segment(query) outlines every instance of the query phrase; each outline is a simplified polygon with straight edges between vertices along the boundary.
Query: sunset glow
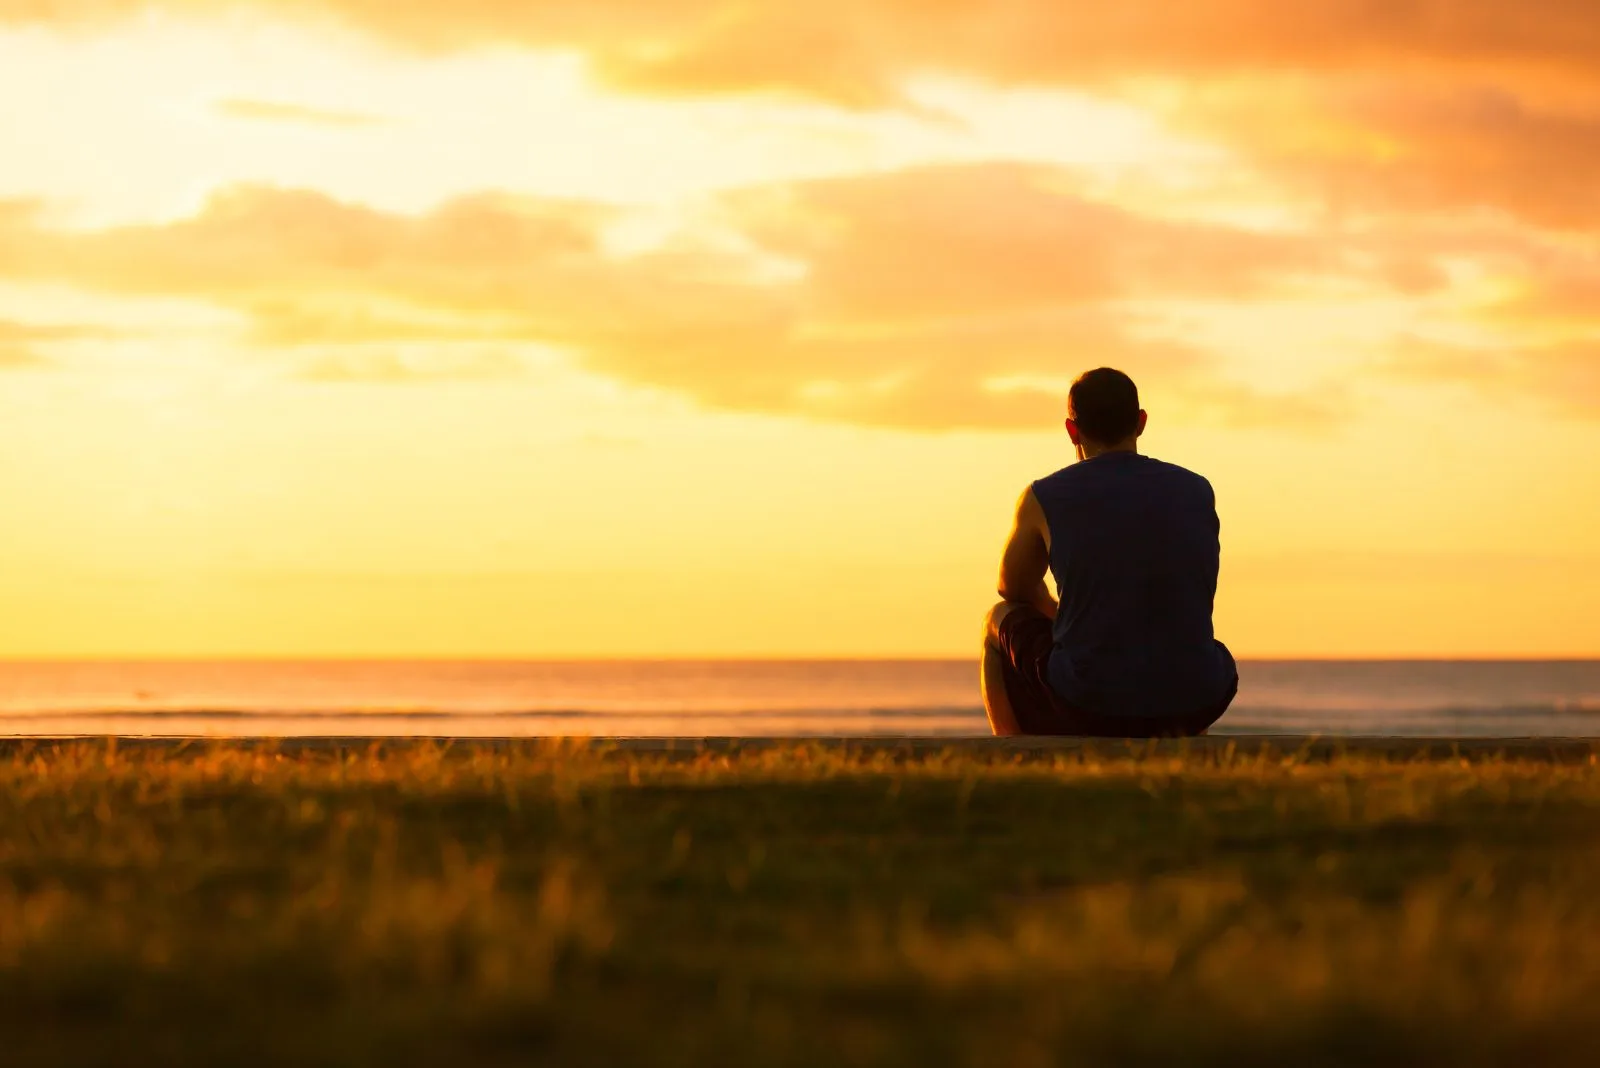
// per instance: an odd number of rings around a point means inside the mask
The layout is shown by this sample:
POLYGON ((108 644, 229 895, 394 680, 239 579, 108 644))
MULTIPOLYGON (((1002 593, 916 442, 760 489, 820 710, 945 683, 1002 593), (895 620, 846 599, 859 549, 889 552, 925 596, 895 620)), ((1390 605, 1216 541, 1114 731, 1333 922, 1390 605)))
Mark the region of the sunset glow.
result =
POLYGON ((1061 424, 1066 384, 1082 369, 1108 363, 1135 374, 1153 417, 1146 451, 1206 473, 1217 486, 1225 533, 1218 631, 1241 656, 1600 656, 1600 39, 1588 0, 1401 0, 1350 19, 1351 4, 1127 1, 1106 9, 1035 2, 742 5, 706 0, 235 3, 0 1, 0 600, 0 656, 929 656, 974 654, 1012 504, 1023 486, 1072 458, 1061 424))

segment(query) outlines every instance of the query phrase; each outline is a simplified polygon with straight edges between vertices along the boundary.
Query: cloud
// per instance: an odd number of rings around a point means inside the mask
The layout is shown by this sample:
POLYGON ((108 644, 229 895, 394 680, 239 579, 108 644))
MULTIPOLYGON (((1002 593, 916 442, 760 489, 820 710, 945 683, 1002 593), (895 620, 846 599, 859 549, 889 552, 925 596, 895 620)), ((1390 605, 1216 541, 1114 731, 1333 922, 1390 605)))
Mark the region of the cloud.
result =
POLYGON ((225 117, 248 120, 340 127, 363 127, 383 124, 386 120, 380 116, 357 112, 320 108, 288 103, 239 98, 232 98, 217 102, 216 110, 225 117))
POLYGON ((756 300, 715 300, 724 321, 708 328, 704 311, 663 321, 650 315, 613 337, 594 338, 587 347, 591 364, 614 374, 687 388, 717 403, 909 426, 1024 425, 1059 419, 1064 382, 1083 367, 1112 362, 1197 387, 1218 369, 1213 355, 1169 336, 1164 323, 1125 305, 1141 297, 1234 299, 1271 293, 1297 273, 1329 265, 1329 253, 1303 240, 1153 220, 1072 194, 1053 169, 994 164, 942 167, 790 184, 733 194, 727 199, 728 217, 738 231, 768 253, 803 264, 806 272, 790 285, 765 291, 756 300))
POLYGON ((1536 104, 1501 86, 1478 84, 1427 86, 1400 76, 1321 84, 1287 84, 1265 93, 1258 85, 1218 94, 1199 93, 1174 109, 1176 120, 1191 129, 1222 140, 1274 174, 1339 210, 1417 214, 1494 209, 1543 227, 1582 230, 1600 221, 1600 77, 1590 87, 1596 99, 1585 105, 1536 104))
POLYGON ((236 306, 287 295, 411 294, 422 306, 497 307, 517 304, 514 293, 485 291, 490 285, 572 282, 568 263, 593 260, 598 208, 561 201, 497 196, 465 197, 420 218, 383 213, 311 192, 244 186, 214 196, 198 216, 173 223, 74 233, 0 220, 0 272, 13 277, 56 278, 84 286, 125 293, 193 295, 236 306))
MULTIPOLYGON (((35 370, 56 366, 54 362, 38 352, 38 346, 56 342, 121 336, 121 332, 98 326, 54 323, 42 324, 0 319, 0 371, 35 370)), ((0 217, 0 227, 4 218, 0 217)))
POLYGON ((1325 267, 1331 258, 1320 245, 1304 239, 1154 219, 1074 194, 1059 169, 1009 164, 928 166, 908 171, 797 183, 731 197, 740 229, 769 250, 810 265, 809 288, 824 312, 884 317, 948 307, 989 311, 1080 303, 1153 292, 1165 295, 1236 297, 1266 292, 1292 272, 1325 267))
MULTIPOLYGON (((1313 240, 1153 219, 1083 198, 1054 168, 977 163, 769 186, 728 194, 714 211, 735 242, 678 242, 639 256, 611 256, 603 238, 615 211, 589 203, 492 195, 464 197, 418 217, 388 213, 305 192, 246 186, 217 195, 192 219, 79 233, 46 229, 29 215, 0 228, 0 277, 54 281, 117 293, 174 296, 211 301, 245 316, 254 342, 276 347, 522 341, 563 346, 590 369, 642 384, 687 392, 707 404, 903 427, 1013 426, 1058 417, 1063 383, 1084 366, 1116 362, 1180 385, 1226 421, 1305 421, 1281 400, 1255 399, 1216 380, 1218 358, 1184 339, 1160 309, 1161 300, 1247 300, 1273 296, 1318 273, 1356 271, 1344 251, 1313 240), (775 276, 766 266, 774 258, 794 268, 775 276)), ((360 355, 320 359, 318 377, 399 378, 421 373, 406 363, 360 355)))
POLYGON ((719 407, 759 411, 800 413, 842 421, 925 429, 1047 426, 1062 417, 1066 382, 1072 373, 1092 365, 1115 362, 1134 372, 1190 382, 1216 365, 1210 353, 1178 342, 1138 338, 1109 310, 1092 310, 1031 318, 1003 317, 963 322, 938 320, 881 329, 825 326, 801 319, 729 329, 729 324, 674 329, 642 324, 611 338, 595 338, 586 347, 588 365, 620 378, 683 390, 719 407))
POLYGON ((8 198, 0 197, 0 232, 9 229, 15 229, 37 223, 45 210, 45 202, 36 198, 8 198))
MULTIPOLYGON (((1431 212, 1491 207, 1545 226, 1580 229, 1600 223, 1600 31, 1592 0, 1195 0, 1127 0, 1091 8, 1048 0, 830 0, 749 4, 720 0, 465 0, 445 5, 422 0, 240 0, 224 6, 205 0, 0 0, 0 22, 95 25, 156 10, 200 19, 244 6, 268 18, 335 24, 423 54, 512 45, 578 51, 601 81, 625 91, 688 96, 775 92, 857 108, 910 108, 904 87, 911 76, 938 71, 1001 86, 1061 87, 1135 99, 1176 124, 1239 151, 1248 161, 1336 206, 1351 210, 1431 212)), ((364 117, 290 104, 238 100, 224 106, 242 116, 310 121, 359 121, 364 117)))
POLYGON ((0 319, 0 344, 43 342, 117 336, 118 332, 96 326, 72 324, 39 324, 0 319))
POLYGON ((1529 245, 1508 251, 1499 258, 1500 268, 1505 275, 1515 280, 1513 292, 1487 309, 1493 318, 1513 324, 1536 324, 1564 329, 1600 333, 1600 251, 1588 240, 1575 247, 1529 245))
POLYGON ((1352 391, 1343 383, 1327 384, 1308 392, 1273 392, 1240 383, 1208 377, 1186 386, 1181 397, 1192 410, 1220 424, 1238 429, 1282 429, 1288 426, 1305 433, 1326 433, 1346 425, 1352 406, 1352 391))
MULTIPOLYGON (((930 70, 970 76, 995 84, 1108 88, 1139 79, 1225 83, 1247 75, 1311 74, 1319 80, 1349 72, 1417 72, 1431 79, 1498 79, 1593 86, 1600 45, 1589 0, 1392 0, 1388 2, 1216 0, 1176 4, 1163 0, 1133 0, 1090 10, 1049 0, 885 0, 867 4, 836 2, 747 5, 697 2, 660 5, 678 15, 676 27, 638 20, 633 2, 595 7, 597 20, 609 15, 607 28, 591 38, 572 31, 566 42, 586 49, 602 76, 618 86, 652 92, 721 93, 779 89, 858 107, 900 104, 899 86, 906 75, 930 70)), ((415 22, 382 24, 345 9, 341 17, 394 40, 415 42, 415 22)), ((545 43, 522 28, 539 17, 528 11, 525 22, 508 14, 505 28, 529 43, 545 43)))
POLYGON ((342 293, 331 299, 319 299, 316 294, 273 296, 249 302, 244 309, 251 322, 249 339, 258 346, 273 347, 349 345, 377 342, 461 342, 488 341, 521 337, 524 329, 517 319, 480 314, 460 315, 434 312, 390 301, 364 299, 354 293, 342 293))
MULTIPOLYGON (((1000 83, 1064 84, 1145 75, 1176 77, 1235 75, 1243 71, 1395 69, 1398 65, 1536 71, 1545 79, 1564 74, 1589 81, 1600 49, 1591 0, 1300 0, 1293 5, 1231 0, 1173 4, 1165 0, 1131 0, 1090 9, 1043 0, 875 0, 871 3, 821 0, 753 5, 719 0, 464 0, 444 5, 427 0, 239 0, 227 8, 253 7, 267 15, 336 22, 408 48, 429 52, 510 45, 582 49, 612 81, 656 91, 721 92, 776 88, 860 104, 891 99, 903 74, 933 69, 971 74, 1000 83)), ((214 14, 220 6, 208 0, 0 0, 0 21, 65 25, 102 22, 158 10, 190 16, 214 14)))
POLYGON ((27 346, 9 343, 0 339, 0 372, 18 370, 39 369, 50 365, 49 361, 27 346))
POLYGON ((334 383, 400 384, 448 381, 480 381, 517 377, 525 372, 524 364, 513 354, 502 351, 457 351, 453 348, 423 352, 387 350, 377 351, 364 348, 355 351, 324 353, 306 362, 298 376, 307 381, 334 383))
POLYGON ((1583 418, 1600 418, 1600 338, 1574 340, 1537 346, 1471 347, 1413 338, 1403 343, 1388 365, 1393 372, 1416 379, 1465 385, 1496 399, 1519 395, 1534 398, 1561 412, 1583 418))

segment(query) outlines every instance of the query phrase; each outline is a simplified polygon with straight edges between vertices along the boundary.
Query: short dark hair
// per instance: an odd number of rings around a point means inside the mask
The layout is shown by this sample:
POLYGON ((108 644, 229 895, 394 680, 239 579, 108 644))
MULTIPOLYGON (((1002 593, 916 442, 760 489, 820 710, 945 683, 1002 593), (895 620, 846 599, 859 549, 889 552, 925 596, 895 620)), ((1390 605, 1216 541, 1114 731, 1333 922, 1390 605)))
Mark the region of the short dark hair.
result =
POLYGON ((1077 425, 1082 436, 1098 444, 1110 446, 1120 443, 1137 433, 1141 407, 1137 386, 1127 374, 1110 368, 1100 368, 1081 375, 1071 388, 1069 396, 1069 416, 1077 425))

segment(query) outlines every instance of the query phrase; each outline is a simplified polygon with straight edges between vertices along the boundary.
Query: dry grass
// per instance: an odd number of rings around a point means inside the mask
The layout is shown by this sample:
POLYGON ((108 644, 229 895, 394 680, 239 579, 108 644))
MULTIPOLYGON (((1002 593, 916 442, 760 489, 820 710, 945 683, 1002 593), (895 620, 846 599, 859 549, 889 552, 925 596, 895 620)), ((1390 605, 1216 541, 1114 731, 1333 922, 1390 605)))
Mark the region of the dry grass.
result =
POLYGON ((1592 1009, 1600 1000, 1600 768, 1588 759, 1335 757, 1163 747, 1060 751, 843 749, 800 744, 698 753, 624 752, 597 743, 278 751, 225 744, 135 748, 82 743, 0 748, 0 1064, 516 1064, 1093 1064, 1592 1063, 1592 1009))

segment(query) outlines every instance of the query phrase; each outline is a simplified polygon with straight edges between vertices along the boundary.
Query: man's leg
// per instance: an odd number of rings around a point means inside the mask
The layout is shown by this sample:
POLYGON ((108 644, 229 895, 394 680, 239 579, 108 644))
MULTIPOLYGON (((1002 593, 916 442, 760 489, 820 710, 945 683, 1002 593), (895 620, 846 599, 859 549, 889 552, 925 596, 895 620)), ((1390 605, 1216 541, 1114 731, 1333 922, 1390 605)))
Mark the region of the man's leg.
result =
POLYGON ((1015 736, 1023 733, 1012 706, 1005 682, 1007 666, 1006 655, 1001 648, 999 636, 1000 623, 1013 610, 1021 606, 1007 602, 1001 602, 993 607, 986 618, 980 677, 986 712, 991 728, 995 736, 1015 736))

